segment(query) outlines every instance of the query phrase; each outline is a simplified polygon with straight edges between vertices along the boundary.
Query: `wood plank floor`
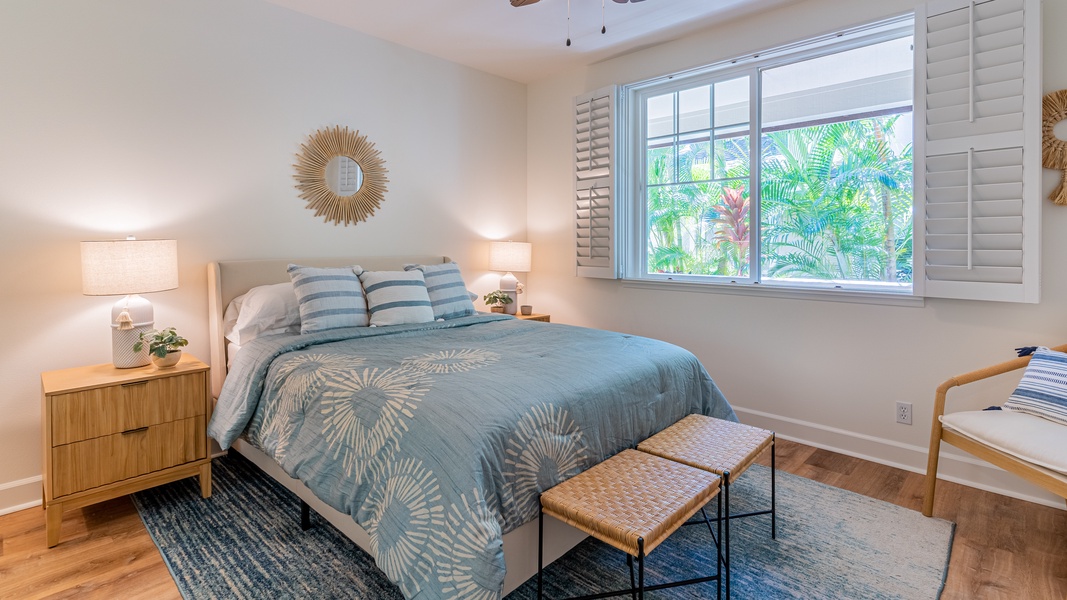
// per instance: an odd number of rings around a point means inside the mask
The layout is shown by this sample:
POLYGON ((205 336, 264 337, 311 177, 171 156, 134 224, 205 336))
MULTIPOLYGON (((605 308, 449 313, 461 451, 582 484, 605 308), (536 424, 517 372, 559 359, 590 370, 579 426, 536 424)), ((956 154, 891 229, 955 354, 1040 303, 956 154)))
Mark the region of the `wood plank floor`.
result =
MULTIPOLYGON (((129 499, 122 498, 66 513, 60 545, 50 550, 44 546, 44 511, 37 507, 0 517, 0 599, 109 598, 167 600, 180 598, 176 587, 129 499)), ((941 481, 934 515, 958 523, 943 600, 1067 600, 1067 512, 941 481)), ((922 498, 923 476, 779 439, 777 464, 782 470, 919 511, 922 498)))

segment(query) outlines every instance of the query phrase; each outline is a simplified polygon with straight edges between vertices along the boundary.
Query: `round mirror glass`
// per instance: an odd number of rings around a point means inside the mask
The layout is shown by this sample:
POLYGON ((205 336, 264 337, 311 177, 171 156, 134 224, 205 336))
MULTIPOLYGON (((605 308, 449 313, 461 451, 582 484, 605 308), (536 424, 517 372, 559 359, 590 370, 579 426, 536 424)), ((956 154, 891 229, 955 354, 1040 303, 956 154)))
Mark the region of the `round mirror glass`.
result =
POLYGON ((327 185, 334 194, 344 197, 351 196, 357 193, 363 184, 363 172, 358 162, 347 156, 335 156, 327 163, 325 176, 327 185))
POLYGON ((1053 128, 1053 132, 1054 136, 1060 140, 1067 141, 1067 120, 1064 120, 1057 123, 1053 128))

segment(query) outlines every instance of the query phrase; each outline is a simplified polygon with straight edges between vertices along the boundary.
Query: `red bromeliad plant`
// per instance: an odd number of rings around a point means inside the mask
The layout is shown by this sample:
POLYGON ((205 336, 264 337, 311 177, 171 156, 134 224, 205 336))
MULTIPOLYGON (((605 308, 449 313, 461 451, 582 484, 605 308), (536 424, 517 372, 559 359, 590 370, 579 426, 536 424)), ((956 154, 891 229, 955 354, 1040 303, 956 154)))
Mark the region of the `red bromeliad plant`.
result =
POLYGON ((750 237, 749 220, 749 199, 745 194, 744 186, 737 189, 723 187, 722 204, 716 207, 719 217, 711 221, 720 225, 715 232, 716 243, 722 250, 733 250, 731 258, 735 261, 734 267, 739 274, 745 270, 747 266, 750 237))

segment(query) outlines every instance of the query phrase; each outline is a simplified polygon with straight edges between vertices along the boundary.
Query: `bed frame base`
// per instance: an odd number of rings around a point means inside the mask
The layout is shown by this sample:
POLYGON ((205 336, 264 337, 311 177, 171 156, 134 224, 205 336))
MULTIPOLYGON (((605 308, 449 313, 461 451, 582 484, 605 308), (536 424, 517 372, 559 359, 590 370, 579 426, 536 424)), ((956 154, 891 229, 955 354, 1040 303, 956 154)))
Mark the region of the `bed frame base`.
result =
POLYGON ((311 528, 310 513, 310 507, 305 501, 301 500, 300 503, 301 511, 300 522, 302 531, 306 531, 311 528))
MULTIPOLYGON (((233 449, 249 460, 273 479, 280 483, 299 497, 301 502, 301 528, 306 531, 310 526, 310 513, 312 509, 360 547, 369 552, 370 538, 366 531, 356 523, 352 517, 331 507, 314 495, 304 483, 291 477, 270 457, 243 439, 237 439, 233 445, 233 449)), ((506 595, 537 574, 537 548, 538 534, 537 521, 534 520, 503 536, 504 555, 507 567, 504 584, 503 594, 506 595)), ((546 529, 544 557, 546 565, 554 561, 587 537, 583 532, 551 517, 546 517, 544 525, 546 529)))

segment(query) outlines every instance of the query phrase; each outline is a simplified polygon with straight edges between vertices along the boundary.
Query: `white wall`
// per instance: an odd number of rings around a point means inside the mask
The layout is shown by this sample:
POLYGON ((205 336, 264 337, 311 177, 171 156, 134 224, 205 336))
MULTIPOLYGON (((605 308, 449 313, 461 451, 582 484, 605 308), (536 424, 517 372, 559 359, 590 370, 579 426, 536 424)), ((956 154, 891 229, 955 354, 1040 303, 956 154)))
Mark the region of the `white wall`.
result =
MULTIPOLYGON (((1060 265, 1067 257, 1067 209, 1045 204, 1043 301, 1039 306, 930 300, 920 309, 638 289, 619 282, 577 279, 573 276, 570 165, 570 97, 608 83, 623 83, 729 57, 910 9, 910 0, 851 2, 811 0, 524 87, 254 0, 93 0, 5 0, 0 5, 0 308, 5 328, 0 358, 0 513, 40 500, 40 371, 110 361, 109 298, 81 296, 78 241, 135 235, 179 239, 181 288, 152 295, 159 326, 175 325, 192 341, 189 352, 207 359, 205 264, 216 259, 438 252, 459 259, 475 292, 495 288, 495 276, 485 273, 485 238, 529 238, 536 246, 527 302, 559 321, 633 332, 677 342, 699 355, 746 421, 774 427, 785 435, 915 469, 923 468, 934 386, 949 376, 1009 357, 1013 346, 1067 342, 1067 275, 1060 265), (383 208, 367 222, 348 228, 329 225, 306 210, 294 191, 291 165, 302 141, 315 129, 339 124, 359 129, 383 152, 391 181, 383 208), (915 426, 893 424, 893 403, 900 398, 915 403, 915 426)), ((948 459, 945 472, 980 484, 1013 488, 1049 501, 1052 497, 982 467, 948 459)), ((1045 90, 1067 88, 1067 39, 1045 35, 1045 90)), ((1067 21, 1067 2, 1045 2, 1045 23, 1067 21)), ((992 398, 972 403, 997 404, 1012 384, 1004 380, 992 398)), ((1046 193, 1057 176, 1046 171, 1046 193)))
POLYGON ((485 238, 525 238, 526 87, 416 52, 256 0, 49 0, 6 0, 0 4, 0 313, 4 328, 0 350, 0 512, 40 501, 40 371, 110 361, 109 306, 117 299, 81 296, 79 241, 126 236, 174 238, 179 241, 180 289, 151 295, 158 326, 175 326, 191 341, 188 351, 207 361, 206 263, 217 259, 422 253, 448 254, 462 263, 471 287, 482 294, 496 286, 487 271, 485 238), (300 144, 317 128, 343 124, 367 134, 381 151, 391 179, 383 207, 367 222, 345 228, 317 219, 297 196, 290 168, 300 144))
MULTIPOLYGON (((923 308, 912 308, 643 289, 620 282, 575 278, 572 259, 573 229, 571 195, 571 97, 612 83, 623 84, 737 56, 912 10, 912 0, 851 2, 808 0, 530 85, 528 99, 528 232, 536 250, 529 299, 556 321, 619 330, 664 339, 697 353, 745 422, 770 427, 788 437, 924 472, 934 389, 948 377, 1012 357, 1015 346, 1066 343, 1067 253, 1067 208, 1045 203, 1043 219, 1043 291, 1040 305, 928 300, 923 308), (898 399, 914 403, 914 426, 894 424, 894 405, 898 399)), ((1062 500, 976 461, 942 459, 942 474, 1063 507, 1062 500)), ((1067 40, 1050 25, 1067 22, 1067 2, 1044 2, 1044 90, 1067 88, 1067 40)), ((1013 383, 1002 377, 985 398, 958 391, 949 395, 950 407, 1000 405, 1013 383)), ((1057 176, 1046 170, 1045 195, 1054 187, 1057 176)))

